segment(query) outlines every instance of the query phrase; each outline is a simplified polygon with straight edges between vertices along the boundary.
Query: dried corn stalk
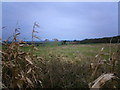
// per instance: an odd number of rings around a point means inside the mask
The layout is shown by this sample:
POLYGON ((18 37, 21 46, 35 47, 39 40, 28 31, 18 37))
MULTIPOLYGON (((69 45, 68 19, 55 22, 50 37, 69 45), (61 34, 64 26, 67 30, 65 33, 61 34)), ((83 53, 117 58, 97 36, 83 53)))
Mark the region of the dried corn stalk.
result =
POLYGON ((107 73, 109 74, 103 74, 94 81, 91 83, 93 83, 92 87, 90 82, 89 86, 91 89, 94 88, 100 88, 108 81, 112 79, 118 78, 112 73, 107 73))

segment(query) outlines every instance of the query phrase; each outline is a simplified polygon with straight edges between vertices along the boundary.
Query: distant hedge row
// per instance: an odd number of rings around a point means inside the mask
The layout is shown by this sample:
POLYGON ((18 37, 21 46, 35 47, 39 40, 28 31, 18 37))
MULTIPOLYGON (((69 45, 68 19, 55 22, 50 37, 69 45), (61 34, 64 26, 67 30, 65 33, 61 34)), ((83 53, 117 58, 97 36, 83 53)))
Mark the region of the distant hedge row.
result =
POLYGON ((91 39, 86 39, 79 42, 80 43, 84 43, 82 44, 89 43, 111 43, 109 42, 113 43, 117 43, 120 42, 120 36, 114 36, 116 37, 111 37, 103 38, 91 39))
POLYGON ((117 43, 120 42, 120 36, 117 36, 113 37, 108 37, 102 38, 90 39, 80 40, 82 41, 76 40, 71 41, 63 40, 62 42, 63 46, 65 44, 85 44, 98 43, 111 43, 109 42, 113 43, 117 43))

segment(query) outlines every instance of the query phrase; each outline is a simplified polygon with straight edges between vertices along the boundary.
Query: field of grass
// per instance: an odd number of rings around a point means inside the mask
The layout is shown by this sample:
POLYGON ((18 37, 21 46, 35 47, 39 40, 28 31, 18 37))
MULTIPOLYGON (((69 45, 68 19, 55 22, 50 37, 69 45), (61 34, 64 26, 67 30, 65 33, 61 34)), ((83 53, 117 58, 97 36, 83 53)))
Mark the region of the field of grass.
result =
MULTIPOLYGON (((30 79, 28 85, 29 87, 40 88, 88 88, 91 86, 87 85, 96 79, 101 75, 104 73, 109 73, 111 72, 111 68, 110 59, 112 58, 112 54, 118 50, 118 44, 89 44, 63 45, 56 43, 47 43, 42 45, 36 46, 35 46, 34 50, 31 45, 27 46, 20 47, 20 50, 15 46, 17 49, 14 50, 13 46, 12 45, 11 44, 13 52, 12 50, 11 53, 13 53, 13 56, 11 55, 10 55, 12 60, 14 56, 16 59, 18 64, 16 67, 21 65, 21 68, 23 68, 22 72, 24 72, 26 76, 28 71, 30 74, 32 74, 27 76, 30 79), (31 68, 34 70, 32 62, 34 62, 36 67, 40 68, 38 69, 40 70, 35 69, 36 71, 35 75, 37 76, 37 83, 31 78, 31 75, 32 75, 34 76, 32 71, 31 68), (26 66, 26 64, 20 64, 23 63, 24 60, 28 60, 26 61, 32 65, 29 67, 26 66), (21 50, 25 52, 27 53, 22 56, 21 54, 21 50), (31 54, 26 54, 29 52, 31 54), (19 54, 17 55, 15 56, 15 54, 19 54), (40 82, 39 84, 38 82, 39 80, 40 82), (30 87, 29 85, 30 82, 30 87), (27 55, 27 59, 26 57, 27 55), (31 79, 31 83, 30 81, 31 79)), ((118 88, 120 84, 120 82, 119 81, 115 81, 114 84, 110 82, 103 87, 108 88, 113 88, 114 85, 118 88)), ((118 73, 120 63, 118 63, 114 71, 114 74, 115 72, 118 76, 120 73, 119 71, 118 73)), ((16 88, 18 84, 18 88, 19 87, 23 87, 24 83, 20 81, 16 86, 16 88), (21 86, 19 86, 20 83, 21 86)), ((3 81, 8 78, 3 77, 3 81)), ((20 77, 20 76, 15 76, 18 77, 18 82, 20 77)), ((9 48, 7 52, 9 52, 10 53, 10 51, 9 48)), ((6 69, 5 71, 3 70, 5 73, 6 76, 6 69)), ((7 62, 6 57, 3 58, 6 60, 7 62)), ((118 61, 120 58, 117 58, 118 61)), ((14 68, 10 68, 13 69, 14 72, 14 68)), ((9 83, 8 86, 9 88, 9 83)))
MULTIPOLYGON (((111 48, 111 52, 115 52, 117 50, 116 48, 116 44, 111 44, 113 45, 107 44, 84 44, 68 45, 61 45, 55 44, 57 45, 53 44, 54 45, 50 44, 46 44, 44 45, 37 46, 37 50, 33 52, 35 53, 33 54, 39 55, 45 58, 45 59, 49 59, 49 55, 53 55, 62 56, 69 59, 70 60, 72 60, 84 58, 94 58, 99 52, 100 54, 102 47, 103 49, 102 53, 103 52, 106 54, 102 56, 106 59, 110 58, 109 57, 110 48, 111 48)), ((24 51, 29 51, 31 50, 30 46, 27 46, 22 48, 24 51)))

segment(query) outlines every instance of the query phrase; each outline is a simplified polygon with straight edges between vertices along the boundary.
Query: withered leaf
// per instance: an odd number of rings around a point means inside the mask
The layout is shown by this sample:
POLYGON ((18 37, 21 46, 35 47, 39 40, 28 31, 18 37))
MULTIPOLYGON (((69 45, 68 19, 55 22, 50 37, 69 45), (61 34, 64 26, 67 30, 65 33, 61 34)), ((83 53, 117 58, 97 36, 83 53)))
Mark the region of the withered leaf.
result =
POLYGON ((26 55, 28 56, 25 56, 25 60, 29 62, 29 64, 33 64, 31 60, 30 56, 26 55))
POLYGON ((26 76, 26 80, 32 87, 33 85, 33 84, 31 80, 27 77, 26 76))
POLYGON ((30 68, 27 72, 28 75, 30 73, 32 69, 30 68))
POLYGON ((91 88, 100 88, 108 81, 115 78, 114 74, 113 73, 109 73, 107 74, 103 74, 94 81, 92 82, 94 83, 91 88))

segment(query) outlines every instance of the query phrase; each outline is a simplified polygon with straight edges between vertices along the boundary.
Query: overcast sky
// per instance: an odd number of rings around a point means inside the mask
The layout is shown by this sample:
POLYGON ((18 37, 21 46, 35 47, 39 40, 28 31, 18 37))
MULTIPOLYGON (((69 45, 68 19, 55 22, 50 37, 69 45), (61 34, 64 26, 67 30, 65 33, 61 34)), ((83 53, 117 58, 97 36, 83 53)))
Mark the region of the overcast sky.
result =
POLYGON ((32 28, 33 24, 35 21, 39 23, 40 26, 41 27, 36 30, 40 33, 36 34, 42 39, 51 39, 56 38, 60 40, 66 40, 64 39, 71 40, 80 40, 88 38, 94 38, 107 37, 114 36, 118 35, 118 10, 118 6, 117 2, 79 2, 75 3, 71 2, 35 2, 37 3, 29 2, 21 2, 15 3, 11 2, 5 3, 7 2, 3 2, 2 5, 2 15, 3 21, 2 19, 3 26, 7 26, 7 28, 3 30, 3 40, 5 40, 10 36, 12 35, 16 26, 17 22, 18 22, 19 27, 21 28, 20 33, 21 31, 20 39, 29 40, 31 40, 31 36, 32 28))

